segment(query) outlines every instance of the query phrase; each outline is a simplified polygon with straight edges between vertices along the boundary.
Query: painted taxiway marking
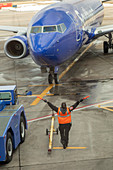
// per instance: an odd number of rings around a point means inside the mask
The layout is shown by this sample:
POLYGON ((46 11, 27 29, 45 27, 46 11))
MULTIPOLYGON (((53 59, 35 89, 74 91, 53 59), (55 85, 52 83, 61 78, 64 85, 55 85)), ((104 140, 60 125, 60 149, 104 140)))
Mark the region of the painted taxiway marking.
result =
MULTIPOLYGON (((107 101, 99 102, 94 104, 82 106, 83 107, 79 107, 72 111, 77 111, 81 110, 92 107, 96 107, 94 106, 98 107, 101 106, 98 104, 102 104, 101 105, 104 104, 110 103, 113 102, 113 100, 109 100, 107 101)), ((52 114, 48 114, 50 115, 47 115, 40 117, 32 119, 27 120, 28 123, 30 123, 41 120, 47 119, 52 117, 52 114)), ((55 115, 56 116, 57 116, 56 112, 55 115)))
POLYGON ((75 60, 62 72, 59 76, 59 80, 70 70, 73 66, 80 58, 90 47, 95 43, 93 42, 79 55, 79 56, 75 58, 75 60))
MULTIPOLYGON (((70 69, 80 58, 94 43, 93 41, 90 45, 89 43, 89 46, 76 58, 75 59, 63 72, 59 75, 59 81, 70 69)), ((53 88, 54 84, 52 84, 48 86, 39 96, 39 97, 43 98, 47 93, 47 92, 53 88)), ((38 103, 40 100, 41 99, 37 98, 29 105, 34 105, 38 104, 38 103)))
POLYGON ((95 107, 100 107, 100 105, 111 103, 113 102, 113 100, 109 100, 101 102, 100 102, 93 104, 87 105, 80 107, 79 107, 72 111, 81 110, 86 108, 95 107))
POLYGON ((36 121, 43 120, 49 118, 53 117, 52 116, 52 114, 51 114, 49 115, 48 115, 36 118, 28 120, 27 119, 27 123, 35 122, 36 121))
MULTIPOLYGON (((68 147, 65 149, 70 149, 73 150, 75 149, 78 150, 76 149, 80 150, 88 148, 86 147, 68 147)), ((63 147, 53 147, 54 150, 58 150, 63 149, 63 147)))
MULTIPOLYGON (((113 102, 113 100, 107 100, 109 101, 102 102, 102 104, 100 105, 111 103, 113 102)), ((99 108, 99 105, 98 106, 99 108)))
MULTIPOLYGON (((36 97, 41 95, 39 94, 36 94, 32 95, 18 95, 18 97, 36 97)), ((55 94, 46 94, 46 96, 53 96, 55 94)))
MULTIPOLYGON (((28 87, 44 87, 42 86, 47 87, 49 86, 47 85, 41 85, 43 84, 39 85, 35 84, 33 85, 28 85, 28 87)), ((55 84, 55 86, 62 86, 62 84, 55 84)))
POLYGON ((113 103, 112 99, 111 101, 105 102, 107 103, 102 103, 101 105, 98 105, 98 107, 106 110, 111 111, 113 112, 113 108, 112 110, 113 106, 100 106, 104 104, 106 104, 113 103))
POLYGON ((111 107, 106 106, 108 107, 104 107, 100 106, 99 108, 106 109, 104 110, 112 111, 113 113, 113 109, 111 109, 111 107))
MULTIPOLYGON (((54 85, 52 84, 48 86, 39 96, 39 97, 43 98, 47 93, 54 85)), ((35 105, 39 103, 38 102, 42 99, 36 98, 31 104, 31 105, 35 105)))
POLYGON ((49 85, 39 85, 35 84, 37 85, 28 85, 28 87, 43 87, 41 86, 47 87, 49 85))

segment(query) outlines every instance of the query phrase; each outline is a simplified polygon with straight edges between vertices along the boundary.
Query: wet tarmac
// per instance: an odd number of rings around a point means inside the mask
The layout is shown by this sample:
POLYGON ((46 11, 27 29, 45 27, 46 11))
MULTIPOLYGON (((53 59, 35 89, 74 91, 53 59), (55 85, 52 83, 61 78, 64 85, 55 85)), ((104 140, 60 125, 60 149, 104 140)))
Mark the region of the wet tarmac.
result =
MULTIPOLYGON (((45 116, 51 114, 52 112, 48 105, 42 101, 39 101, 36 105, 32 105, 33 101, 35 101, 37 95, 44 93, 44 98, 51 102, 56 106, 60 106, 61 102, 66 102, 68 106, 72 105, 76 101, 88 95, 91 97, 84 101, 78 106, 78 109, 74 110, 72 114, 72 127, 70 134, 69 147, 86 147, 86 149, 70 149, 66 150, 60 149, 54 149, 51 154, 48 154, 48 136, 46 136, 46 128, 50 128, 51 118, 49 118, 42 120, 38 120, 28 123, 28 130, 26 134, 26 141, 15 150, 12 162, 6 165, 0 163, 0 169, 9 170, 48 170, 56 170, 60 169, 65 170, 71 169, 72 170, 113 170, 113 95, 113 51, 111 50, 109 54, 105 55, 103 54, 102 43, 106 38, 102 37, 95 42, 80 59, 60 80, 60 85, 51 87, 45 94, 44 90, 48 88, 48 84, 47 73, 40 73, 40 67, 34 63, 30 56, 26 58, 15 60, 9 59, 4 55, 3 50, 4 39, 12 34, 2 32, 0 39, 0 85, 9 85, 16 84, 18 89, 18 94, 25 94, 26 90, 32 91, 33 96, 19 96, 19 102, 24 105, 27 118, 29 120, 45 116)), ((21 15, 28 16, 29 20, 34 13, 29 12, 21 13, 16 12, 0 11, 0 19, 2 15, 3 21, 0 21, 0 25, 9 25, 3 19, 9 14, 9 20, 10 26, 15 20, 15 25, 21 25, 20 22, 22 22, 22 26, 26 25, 28 21, 24 22, 17 16, 21 15)), ((105 7, 105 18, 103 24, 113 24, 113 19, 111 22, 110 14, 112 13, 113 7, 105 7)), ((60 135, 54 135, 53 142, 53 147, 61 147, 60 140, 60 135)), ((71 60, 63 64, 60 68, 59 75, 72 63, 75 55, 71 60)), ((55 118, 55 128, 59 127, 58 126, 57 118, 55 118)), ((83 47, 76 56, 78 56, 86 47, 83 47)))

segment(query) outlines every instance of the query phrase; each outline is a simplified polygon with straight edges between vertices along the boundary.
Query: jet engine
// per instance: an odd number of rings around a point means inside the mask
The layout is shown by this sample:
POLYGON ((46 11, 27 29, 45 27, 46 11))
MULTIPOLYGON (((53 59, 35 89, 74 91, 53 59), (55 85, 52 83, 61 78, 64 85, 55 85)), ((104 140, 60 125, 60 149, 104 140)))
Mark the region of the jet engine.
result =
POLYGON ((5 42, 4 49, 5 54, 10 58, 14 59, 18 59, 23 58, 27 56, 28 56, 29 52, 28 48, 27 37, 23 35, 21 36, 15 36, 10 38, 5 42))

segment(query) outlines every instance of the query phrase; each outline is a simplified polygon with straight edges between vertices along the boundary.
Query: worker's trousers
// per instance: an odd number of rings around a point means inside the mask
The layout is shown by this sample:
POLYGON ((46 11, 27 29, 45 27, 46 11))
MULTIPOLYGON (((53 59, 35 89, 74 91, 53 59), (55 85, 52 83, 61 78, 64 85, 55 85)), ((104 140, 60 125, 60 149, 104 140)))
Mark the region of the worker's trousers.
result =
POLYGON ((66 145, 68 145, 69 139, 69 132, 71 128, 71 123, 67 123, 69 124, 59 124, 59 129, 61 137, 61 143, 65 142, 66 145))

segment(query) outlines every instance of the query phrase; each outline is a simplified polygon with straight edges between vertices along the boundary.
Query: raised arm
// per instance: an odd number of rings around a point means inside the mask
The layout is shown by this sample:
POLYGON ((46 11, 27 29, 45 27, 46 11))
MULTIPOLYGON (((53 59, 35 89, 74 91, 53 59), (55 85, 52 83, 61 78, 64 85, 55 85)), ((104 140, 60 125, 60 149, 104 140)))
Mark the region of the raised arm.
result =
POLYGON ((55 106, 51 103, 46 100, 43 101, 46 102, 50 108, 56 112, 58 112, 58 107, 55 106))
POLYGON ((73 105, 69 107, 69 110, 72 111, 79 105, 80 101, 77 101, 77 102, 73 104, 73 105))
POLYGON ((81 102, 89 97, 90 96, 87 96, 81 99, 79 100, 81 101, 78 101, 74 104, 71 106, 70 105, 70 109, 69 107, 70 111, 74 110, 79 104, 81 102))

